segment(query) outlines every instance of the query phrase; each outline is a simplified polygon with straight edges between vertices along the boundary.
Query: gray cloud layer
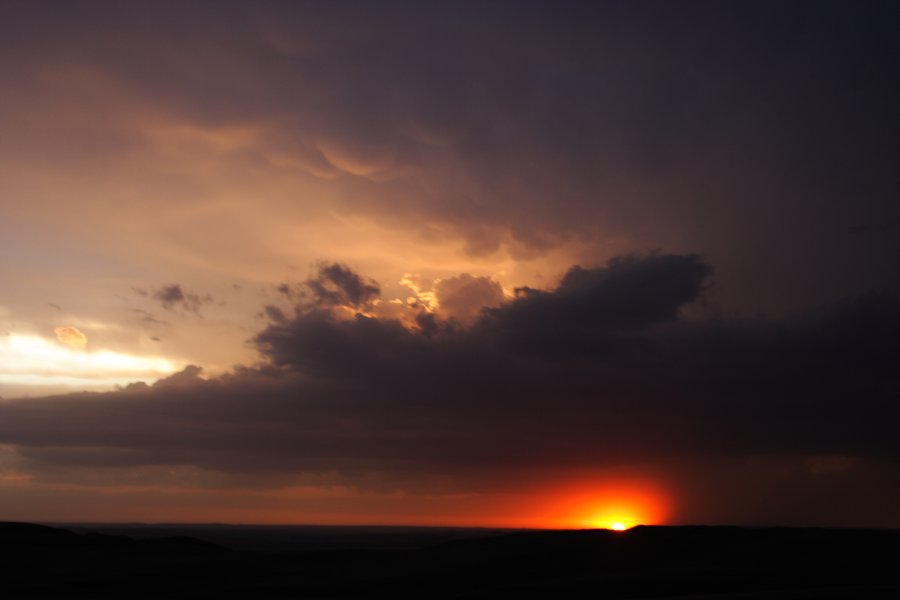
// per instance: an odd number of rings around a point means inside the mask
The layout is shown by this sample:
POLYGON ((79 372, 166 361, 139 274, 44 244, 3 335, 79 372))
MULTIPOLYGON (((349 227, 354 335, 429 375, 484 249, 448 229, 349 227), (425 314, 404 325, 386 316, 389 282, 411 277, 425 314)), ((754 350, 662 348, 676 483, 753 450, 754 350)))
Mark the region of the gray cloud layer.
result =
MULTIPOLYGON (((229 151, 217 150, 216 161, 253 179, 285 175, 327 182, 338 200, 328 200, 331 211, 366 216, 427 238, 461 236, 469 253, 482 256, 504 246, 521 258, 574 239, 595 245, 591 262, 613 253, 662 247, 701 252, 720 267, 720 292, 733 304, 753 310, 809 304, 876 287, 897 287, 899 240, 878 227, 899 221, 895 162, 898 134, 895 10, 891 3, 641 3, 494 3, 463 8, 454 3, 343 3, 335 5, 257 2, 155 3, 152 12, 139 3, 90 2, 52 7, 19 3, 4 6, 0 26, 5 102, 1 125, 14 156, 91 171, 151 145, 147 122, 195 129, 215 138, 243 128, 255 133, 229 151), (76 143, 43 136, 33 125, 38 108, 76 143)), ((192 198, 195 182, 176 180, 176 191, 160 190, 160 204, 192 198)), ((298 200, 298 218, 315 207, 298 200)))
MULTIPOLYGON (((896 368, 900 330, 900 302, 895 298, 870 294, 815 317, 791 321, 694 322, 677 315, 702 294, 710 269, 698 256, 653 254, 618 258, 598 269, 571 268, 554 291, 522 290, 516 298, 486 311, 469 326, 438 319, 430 330, 412 330, 397 321, 363 316, 346 319, 327 306, 299 306, 294 316, 275 319, 254 339, 268 363, 205 381, 194 367, 151 386, 135 385, 117 392, 12 400, 0 404, 0 442, 15 445, 36 471, 64 467, 185 465, 288 482, 321 473, 423 480, 436 473, 460 476, 491 469, 610 465, 663 457, 753 456, 763 454, 842 455, 891 461, 900 459, 895 427, 898 417, 896 368)), ((331 269, 349 282, 365 281, 350 271, 331 269)))

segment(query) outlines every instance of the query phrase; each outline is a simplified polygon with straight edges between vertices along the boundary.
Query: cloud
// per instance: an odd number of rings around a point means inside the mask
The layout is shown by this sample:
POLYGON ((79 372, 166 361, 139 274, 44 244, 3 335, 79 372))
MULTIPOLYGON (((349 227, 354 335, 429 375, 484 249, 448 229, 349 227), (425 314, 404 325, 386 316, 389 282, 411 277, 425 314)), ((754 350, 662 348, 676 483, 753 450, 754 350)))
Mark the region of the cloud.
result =
MULTIPOLYGON (((317 268, 315 275, 298 285, 286 283, 279 284, 275 289, 287 299, 299 302, 305 307, 333 308, 340 307, 357 310, 366 308, 381 295, 381 289, 377 282, 360 276, 345 265, 337 263, 320 263, 317 268)), ((280 309, 274 310, 275 306, 264 308, 267 316, 275 320, 279 320, 280 309)))
POLYGON ((377 282, 362 277, 344 265, 335 263, 319 265, 317 275, 306 280, 304 285, 309 297, 314 305, 322 307, 337 307, 341 306, 356 309, 364 308, 380 296, 380 288, 377 282))
POLYGON ((166 326, 170 324, 165 321, 161 320, 157 318, 151 313, 147 311, 140 309, 132 309, 132 312, 136 313, 141 316, 141 322, 153 325, 166 326))
POLYGON ((164 309, 169 310, 173 310, 177 308, 194 313, 199 315, 199 311, 202 305, 212 302, 213 300, 212 296, 208 294, 202 296, 196 293, 184 291, 179 284, 171 284, 163 287, 152 293, 152 297, 159 302, 164 309))
POLYGON ((895 456, 883 429, 894 415, 887 364, 897 356, 889 339, 900 270, 896 154, 900 92, 890 3, 809 6, 766 3, 528 3, 484 5, 474 14, 449 3, 257 3, 58 3, 51 14, 37 3, 3 3, 0 13, 0 150, 5 197, 23 199, 0 220, 0 256, 29 257, 0 265, 0 280, 14 283, 3 304, 32 331, 48 331, 60 321, 42 313, 63 286, 67 312, 120 327, 90 337, 136 354, 164 314, 208 312, 207 295, 174 282, 202 281, 218 300, 236 280, 244 290, 212 319, 167 326, 161 351, 215 368, 260 358, 267 363, 180 386, 3 404, 0 429, 32 454, 34 472, 46 472, 54 461, 167 464, 177 460, 245 474, 253 463, 289 478, 295 473, 425 472, 443 465, 617 462, 640 456, 793 450, 895 456), (115 309, 114 294, 134 275, 171 286, 143 290, 144 317, 115 309), (307 265, 322 256, 331 258, 305 282, 260 291, 258 283, 283 281, 285 265, 307 265), (413 302, 397 301, 397 276, 407 271, 422 275, 413 302), (725 316, 701 321, 700 300, 725 316), (502 298, 487 274, 518 296, 502 298), (657 247, 677 254, 642 254, 657 247))
POLYGON ((518 288, 516 301, 500 308, 486 310, 485 317, 476 325, 484 335, 511 349, 541 354, 573 355, 606 351, 615 341, 625 341, 649 326, 674 319, 679 308, 698 298, 712 269, 696 255, 672 255, 652 254, 645 256, 631 256, 615 258, 603 269, 585 269, 576 265, 565 274, 558 288, 550 292, 525 288, 518 288))
POLYGON ((263 307, 263 315, 273 322, 278 323, 283 323, 287 321, 287 318, 281 308, 273 305, 267 305, 263 307))
POLYGON ((84 348, 87 344, 87 336, 75 327, 67 326, 61 326, 54 329, 55 334, 58 341, 63 344, 73 348, 84 348))
POLYGON ((625 464, 643 460, 720 456, 794 455, 847 457, 848 470, 856 460, 900 460, 894 424, 900 416, 896 402, 900 300, 876 294, 850 301, 812 319, 692 321, 679 312, 702 294, 711 270, 698 256, 654 254, 619 258, 600 268, 572 267, 553 290, 525 290, 464 326, 429 312, 430 327, 409 328, 400 321, 357 314, 349 319, 330 310, 333 297, 360 304, 374 293, 365 279, 343 268, 319 272, 330 284, 353 283, 330 291, 325 304, 299 305, 294 316, 275 319, 253 339, 267 362, 203 380, 197 366, 150 386, 134 386, 115 392, 5 401, 0 407, 0 443, 14 444, 35 473, 89 467, 123 468, 144 465, 187 465, 243 477, 251 474, 273 485, 325 477, 341 484, 422 487, 435 472, 477 486, 489 485, 496 472, 625 464))
POLYGON ((888 284, 895 290, 899 237, 843 234, 847 223, 897 223, 893 168, 886 157, 893 147, 896 67, 884 47, 890 21, 870 6, 848 9, 735 5, 682 7, 636 7, 535 5, 483 7, 475 21, 448 6, 356 6, 350 11, 293 4, 255 3, 225 10, 107 6, 102 11, 62 9, 54 20, 28 5, 5 8, 5 22, 19 25, 0 34, 2 67, 14 76, 4 86, 4 156, 19 165, 10 176, 10 193, 36 199, 19 209, 66 232, 67 247, 109 250, 91 228, 76 228, 74 212, 89 204, 111 230, 142 222, 121 259, 134 264, 150 250, 174 269, 185 262, 252 272, 267 260, 307 261, 324 254, 356 264, 373 254, 398 266, 412 252, 446 247, 431 278, 473 269, 476 259, 533 259, 563 248, 566 255, 553 268, 656 247, 699 250, 720 270, 719 294, 748 312, 814 303, 888 284), (802 30, 798 43, 758 47, 753 22, 781 32, 802 30), (311 246, 289 243, 270 233, 287 224, 311 246), (365 232, 345 225, 359 220, 373 225, 365 232), (248 196, 260 210, 242 210, 248 196), (135 201, 122 205, 122 193, 133 193, 135 201), (863 89, 849 97, 840 89, 863 89))
POLYGON ((434 285, 434 294, 438 302, 441 314, 447 317, 454 318, 465 323, 471 322, 477 318, 485 308, 495 307, 504 301, 503 289, 499 283, 487 277, 475 277, 469 274, 463 274, 455 277, 439 279, 434 285))

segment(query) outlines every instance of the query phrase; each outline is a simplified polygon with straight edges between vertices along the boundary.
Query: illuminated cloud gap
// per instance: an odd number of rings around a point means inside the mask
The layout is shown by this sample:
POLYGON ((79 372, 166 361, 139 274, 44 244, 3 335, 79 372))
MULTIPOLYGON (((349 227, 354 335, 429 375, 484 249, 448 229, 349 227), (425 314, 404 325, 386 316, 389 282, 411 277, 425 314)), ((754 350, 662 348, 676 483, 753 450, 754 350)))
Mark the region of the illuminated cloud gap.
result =
POLYGON ((89 351, 68 345, 64 346, 36 336, 11 334, 0 339, 0 382, 31 385, 53 385, 57 384, 74 385, 84 384, 97 385, 121 385, 138 380, 152 381, 172 373, 178 368, 172 361, 159 357, 144 357, 103 350, 89 351))

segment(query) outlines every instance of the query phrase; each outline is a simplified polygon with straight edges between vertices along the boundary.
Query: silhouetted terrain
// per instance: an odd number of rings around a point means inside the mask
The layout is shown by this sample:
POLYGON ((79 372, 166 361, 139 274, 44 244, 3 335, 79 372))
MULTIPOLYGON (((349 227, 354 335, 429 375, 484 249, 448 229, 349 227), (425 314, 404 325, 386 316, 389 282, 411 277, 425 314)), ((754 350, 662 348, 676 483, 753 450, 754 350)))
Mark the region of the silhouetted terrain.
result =
POLYGON ((711 527, 638 527, 622 534, 603 530, 499 532, 495 530, 408 528, 284 528, 208 526, 102 527, 73 526, 69 529, 18 523, 1 523, 0 530, 0 594, 4 598, 217 598, 238 596, 248 598, 524 598, 688 598, 769 599, 900 598, 900 531, 711 527), (130 536, 109 533, 129 530, 130 536), (208 540, 226 541, 228 547, 208 540))
POLYGON ((353 548, 358 549, 394 549, 417 548, 460 539, 478 538, 511 533, 518 530, 479 528, 391 526, 328 526, 306 525, 233 525, 211 524, 161 524, 155 525, 133 524, 53 524, 76 533, 97 533, 130 537, 138 540, 171 537, 193 537, 234 550, 269 551, 304 551, 353 548))

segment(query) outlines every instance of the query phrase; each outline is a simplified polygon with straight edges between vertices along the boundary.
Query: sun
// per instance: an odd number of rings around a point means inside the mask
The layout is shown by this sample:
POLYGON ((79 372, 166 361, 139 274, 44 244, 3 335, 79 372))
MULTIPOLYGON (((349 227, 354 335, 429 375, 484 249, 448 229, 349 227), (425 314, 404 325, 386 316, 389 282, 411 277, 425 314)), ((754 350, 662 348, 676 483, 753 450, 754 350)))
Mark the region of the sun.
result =
POLYGON ((668 501, 666 491, 652 480, 635 477, 630 478, 620 477, 614 480, 601 481, 602 472, 591 479, 579 472, 567 485, 560 485, 542 508, 548 516, 542 525, 547 527, 585 529, 597 529, 622 532, 644 524, 658 524, 666 522, 668 515, 668 501))
POLYGON ((598 529, 604 529, 619 532, 625 531, 634 527, 640 523, 638 519, 630 517, 621 516, 617 516, 601 518, 593 518, 584 522, 587 527, 598 529))

